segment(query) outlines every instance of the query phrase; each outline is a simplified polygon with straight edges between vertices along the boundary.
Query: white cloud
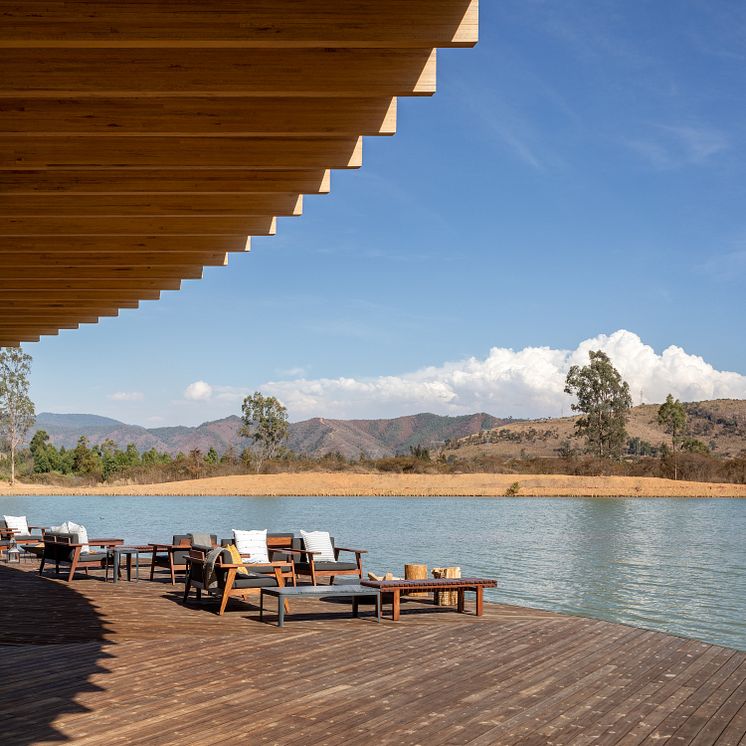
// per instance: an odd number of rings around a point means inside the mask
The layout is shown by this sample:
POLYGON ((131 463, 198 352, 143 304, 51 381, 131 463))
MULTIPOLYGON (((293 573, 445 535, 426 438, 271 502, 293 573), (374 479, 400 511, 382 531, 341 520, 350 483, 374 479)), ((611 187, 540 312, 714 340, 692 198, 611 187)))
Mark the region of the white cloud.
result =
POLYGON ((183 394, 185 399, 196 401, 201 401, 208 400, 212 397, 213 387, 205 381, 200 380, 192 383, 186 387, 183 394))
POLYGON ((746 398, 746 376, 733 372, 719 371, 700 357, 686 352, 679 346, 670 346, 659 354, 632 332, 620 330, 610 335, 602 335, 582 341, 574 351, 531 346, 523 349, 492 348, 485 359, 469 358, 398 375, 367 378, 342 377, 268 382, 259 387, 264 393, 276 395, 288 408, 293 420, 314 416, 339 417, 386 417, 425 411, 443 414, 463 414, 483 410, 499 416, 536 417, 569 414, 569 399, 563 391, 565 377, 570 364, 587 364, 589 350, 604 349, 629 385, 636 403, 642 390, 646 402, 661 402, 669 392, 686 401, 718 398, 746 398))
POLYGON ((144 398, 144 393, 137 391, 130 392, 120 391, 108 395, 108 398, 114 401, 142 401, 144 398))

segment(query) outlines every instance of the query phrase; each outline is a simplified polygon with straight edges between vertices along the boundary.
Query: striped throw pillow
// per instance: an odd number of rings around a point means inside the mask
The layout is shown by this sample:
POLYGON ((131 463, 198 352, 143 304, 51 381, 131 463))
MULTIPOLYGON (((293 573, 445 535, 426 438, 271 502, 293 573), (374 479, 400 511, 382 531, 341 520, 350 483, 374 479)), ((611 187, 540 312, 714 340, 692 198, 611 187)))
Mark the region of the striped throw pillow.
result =
POLYGON ((314 556, 314 561, 335 562, 336 559, 329 532, 323 531, 315 531, 309 532, 300 530, 300 533, 306 550, 314 552, 320 552, 314 556))
POLYGON ((238 550, 241 555, 249 555, 248 558, 244 557, 244 563, 268 563, 269 559, 267 545, 267 530, 251 530, 249 531, 233 529, 233 534, 234 542, 238 550))

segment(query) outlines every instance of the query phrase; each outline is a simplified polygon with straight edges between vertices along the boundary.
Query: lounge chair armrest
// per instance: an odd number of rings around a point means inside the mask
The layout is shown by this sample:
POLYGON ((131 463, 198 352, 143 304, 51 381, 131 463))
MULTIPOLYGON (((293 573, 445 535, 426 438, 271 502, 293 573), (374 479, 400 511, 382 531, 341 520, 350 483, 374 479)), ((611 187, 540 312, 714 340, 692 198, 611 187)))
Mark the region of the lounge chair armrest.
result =
POLYGON ((339 551, 345 551, 354 553, 359 554, 368 553, 368 550, 360 549, 348 548, 336 546, 335 549, 339 551))
POLYGON ((279 561, 274 562, 260 563, 244 563, 243 566, 248 568, 253 567, 287 567, 289 568, 293 566, 293 563, 289 562, 279 561))
POLYGON ((279 553, 300 555, 305 554, 313 554, 313 552, 298 549, 288 548, 270 547, 269 550, 270 553, 279 553))

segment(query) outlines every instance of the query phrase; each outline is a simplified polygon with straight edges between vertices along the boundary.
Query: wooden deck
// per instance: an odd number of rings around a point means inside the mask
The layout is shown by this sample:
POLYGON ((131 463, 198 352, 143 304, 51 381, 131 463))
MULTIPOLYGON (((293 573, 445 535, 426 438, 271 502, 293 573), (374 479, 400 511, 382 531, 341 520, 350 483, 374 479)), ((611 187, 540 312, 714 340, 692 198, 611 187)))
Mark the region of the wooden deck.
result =
POLYGON ((20 570, 0 565, 0 656, 0 743, 18 745, 66 742, 113 746, 132 744, 196 746, 228 743, 300 745, 325 744, 533 744, 746 744, 746 653, 631 627, 488 603, 481 619, 414 603, 404 603, 401 622, 376 624, 369 614, 350 619, 348 605, 306 601, 289 617, 284 631, 258 621, 257 608, 234 602, 222 619, 204 608, 180 606, 177 589, 162 583, 103 583, 100 576, 67 583, 36 577, 30 564, 20 570))

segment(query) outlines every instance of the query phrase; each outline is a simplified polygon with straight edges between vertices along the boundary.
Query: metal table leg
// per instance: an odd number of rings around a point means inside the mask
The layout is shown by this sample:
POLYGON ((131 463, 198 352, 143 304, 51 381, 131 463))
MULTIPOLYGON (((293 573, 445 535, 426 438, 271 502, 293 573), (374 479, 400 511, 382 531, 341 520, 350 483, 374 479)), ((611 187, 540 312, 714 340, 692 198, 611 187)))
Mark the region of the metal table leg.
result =
POLYGON ((284 601, 281 595, 278 594, 277 599, 278 597, 278 627, 284 627, 284 618, 285 614, 284 601))

